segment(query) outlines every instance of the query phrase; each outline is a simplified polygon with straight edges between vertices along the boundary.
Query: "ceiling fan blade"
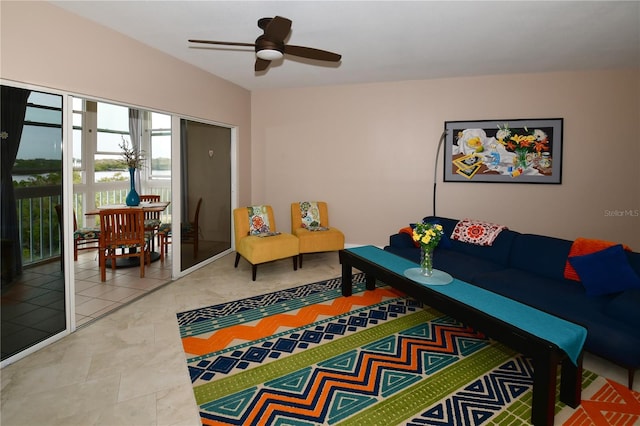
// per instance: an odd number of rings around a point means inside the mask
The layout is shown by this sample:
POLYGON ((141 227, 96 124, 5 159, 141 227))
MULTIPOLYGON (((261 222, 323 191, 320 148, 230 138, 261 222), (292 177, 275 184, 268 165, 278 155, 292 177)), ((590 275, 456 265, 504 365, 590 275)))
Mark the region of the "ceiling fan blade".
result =
POLYGON ((340 62, 342 55, 328 51, 302 46, 286 45, 284 40, 288 37, 291 30, 292 24, 292 20, 279 16, 272 17, 265 17, 258 20, 258 27, 263 30, 263 34, 259 36, 253 43, 218 41, 212 40, 189 39, 188 42, 215 45, 238 46, 247 47, 254 47, 256 55, 254 70, 258 72, 267 70, 273 60, 278 60, 282 58, 282 54, 286 54, 314 60, 334 62, 340 62))
POLYGON ((341 55, 331 52, 323 50, 301 46, 289 45, 285 45, 284 52, 286 54, 312 59, 326 61, 337 62, 341 60, 341 55))
POLYGON ((292 21, 286 18, 278 16, 275 16, 269 23, 266 27, 264 33, 265 37, 272 41, 279 42, 283 42, 288 35, 291 29, 292 21))
POLYGON ((240 46, 255 47, 255 43, 230 42, 221 41, 203 40, 198 40, 190 39, 187 41, 194 43, 201 43, 208 44, 223 45, 236 46, 240 46))
POLYGON ((256 58, 254 69, 256 72, 266 70, 270 64, 271 62, 270 60, 266 60, 258 58, 256 58))

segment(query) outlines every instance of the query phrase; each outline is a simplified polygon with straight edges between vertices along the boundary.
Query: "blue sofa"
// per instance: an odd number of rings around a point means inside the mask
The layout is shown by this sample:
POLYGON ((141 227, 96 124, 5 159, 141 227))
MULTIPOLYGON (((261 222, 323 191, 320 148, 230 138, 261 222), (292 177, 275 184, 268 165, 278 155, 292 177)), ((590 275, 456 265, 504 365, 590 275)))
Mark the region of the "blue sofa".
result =
MULTIPOLYGON (((619 292, 595 296, 587 294, 583 283, 564 278, 565 265, 573 242, 546 236, 521 233, 507 229, 500 232, 491 246, 482 246, 458 241, 449 238, 458 222, 456 219, 428 216, 423 221, 442 224, 445 235, 433 255, 434 268, 446 271, 458 279, 500 294, 585 327, 588 331, 584 349, 628 369, 629 375, 628 387, 632 389, 635 372, 640 366, 640 288, 632 288, 619 292)), ((389 244, 385 250, 418 263, 419 251, 408 233, 400 232, 390 236, 389 244)), ((640 253, 626 251, 628 262, 636 275, 640 276, 640 253)))

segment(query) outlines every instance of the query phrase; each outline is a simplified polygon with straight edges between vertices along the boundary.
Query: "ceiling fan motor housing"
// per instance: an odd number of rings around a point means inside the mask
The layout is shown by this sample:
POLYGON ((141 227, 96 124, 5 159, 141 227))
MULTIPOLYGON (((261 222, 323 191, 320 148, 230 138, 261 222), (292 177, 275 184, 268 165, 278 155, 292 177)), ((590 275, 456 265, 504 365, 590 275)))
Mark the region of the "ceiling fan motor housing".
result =
POLYGON ((263 35, 257 38, 255 44, 255 51, 257 56, 262 59, 269 60, 279 59, 283 57, 284 53, 284 43, 280 42, 273 41, 268 39, 263 35))

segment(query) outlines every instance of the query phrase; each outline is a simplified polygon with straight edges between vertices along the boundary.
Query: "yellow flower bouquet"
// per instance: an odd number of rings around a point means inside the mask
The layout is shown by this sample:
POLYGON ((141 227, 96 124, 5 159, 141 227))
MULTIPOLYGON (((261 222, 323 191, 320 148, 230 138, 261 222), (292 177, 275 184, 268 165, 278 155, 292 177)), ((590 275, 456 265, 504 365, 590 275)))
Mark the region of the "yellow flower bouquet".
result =
POLYGON ((413 234, 412 236, 413 240, 419 244, 421 248, 432 251, 439 243, 443 235, 443 229, 440 224, 422 223, 418 223, 413 230, 413 234))
POLYGON ((433 251, 439 243, 443 235, 443 229, 440 224, 424 223, 418 223, 413 229, 412 237, 413 241, 417 242, 421 249, 420 265, 422 275, 431 276, 433 272, 433 251))

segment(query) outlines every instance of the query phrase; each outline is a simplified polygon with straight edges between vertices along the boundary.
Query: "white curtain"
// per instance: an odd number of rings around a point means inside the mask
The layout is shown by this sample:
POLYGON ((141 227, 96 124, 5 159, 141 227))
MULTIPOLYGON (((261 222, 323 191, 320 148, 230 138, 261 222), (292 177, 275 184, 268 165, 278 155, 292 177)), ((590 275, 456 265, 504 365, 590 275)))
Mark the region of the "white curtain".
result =
MULTIPOLYGON (((132 147, 135 151, 140 151, 141 146, 142 124, 140 116, 141 114, 141 110, 129 108, 129 129, 132 147)), ((138 194, 142 194, 141 191, 141 173, 139 167, 136 172, 135 181, 135 189, 138 194)), ((148 167, 150 164, 150 158, 147 165, 148 167)))

